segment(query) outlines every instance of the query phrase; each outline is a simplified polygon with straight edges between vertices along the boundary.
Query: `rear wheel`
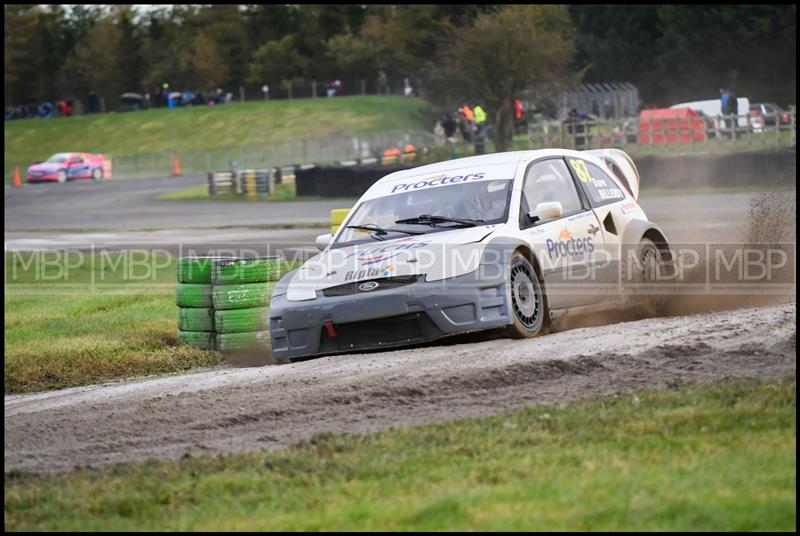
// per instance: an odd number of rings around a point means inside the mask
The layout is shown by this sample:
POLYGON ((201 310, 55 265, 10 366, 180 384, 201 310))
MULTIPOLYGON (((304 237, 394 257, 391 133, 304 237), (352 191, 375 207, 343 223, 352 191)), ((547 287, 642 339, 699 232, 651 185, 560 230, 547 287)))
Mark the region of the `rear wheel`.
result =
POLYGON ((516 338, 527 338, 536 336, 544 333, 545 319, 547 312, 546 302, 541 281, 535 269, 524 255, 519 252, 515 252, 512 257, 511 262, 509 283, 510 287, 510 299, 512 307, 512 324, 508 330, 511 337, 516 338))
POLYGON ((67 172, 64 170, 59 170, 56 175, 57 182, 62 183, 66 182, 67 178, 67 172))

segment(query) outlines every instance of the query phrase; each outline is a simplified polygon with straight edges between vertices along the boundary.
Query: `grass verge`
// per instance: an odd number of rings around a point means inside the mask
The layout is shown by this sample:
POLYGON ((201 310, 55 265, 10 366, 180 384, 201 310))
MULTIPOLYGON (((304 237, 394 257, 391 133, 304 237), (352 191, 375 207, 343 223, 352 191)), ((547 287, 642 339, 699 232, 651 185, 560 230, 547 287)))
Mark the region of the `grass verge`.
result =
POLYGON ((5 296, 4 301, 5 357, 4 361, 5 393, 29 392, 95 383, 116 379, 182 371, 193 367, 213 365, 221 360, 219 354, 178 344, 175 297, 175 260, 173 256, 144 251, 95 254, 56 251, 46 253, 6 252, 5 296))
POLYGON ((200 106, 178 109, 153 109, 136 112, 96 114, 46 120, 38 119, 5 121, 4 166, 7 175, 10 165, 26 166, 48 157, 57 152, 70 151, 100 152, 112 155, 127 155, 213 148, 263 145, 293 140, 319 139, 329 136, 359 134, 371 131, 393 129, 430 129, 429 123, 435 108, 423 99, 395 96, 349 96, 330 99, 305 99, 258 101, 228 104, 214 107, 200 106))
MULTIPOLYGON (((250 196, 231 193, 219 194, 215 196, 209 196, 207 185, 197 185, 159 195, 156 199, 160 201, 224 201, 257 202, 297 201, 329 200, 335 198, 328 198, 316 196, 296 196, 296 184, 282 184, 275 184, 275 191, 272 196, 260 195, 250 196)), ((348 199, 352 205, 353 198, 344 197, 340 199, 348 199)))
POLYGON ((10 530, 561 530, 688 531, 795 530, 796 524, 796 383, 794 379, 774 382, 728 381, 706 386, 683 386, 674 390, 649 391, 551 407, 540 406, 496 417, 454 421, 420 427, 395 429, 369 435, 321 434, 290 449, 274 452, 202 457, 124 465, 42 478, 18 473, 5 476, 5 529, 10 530))

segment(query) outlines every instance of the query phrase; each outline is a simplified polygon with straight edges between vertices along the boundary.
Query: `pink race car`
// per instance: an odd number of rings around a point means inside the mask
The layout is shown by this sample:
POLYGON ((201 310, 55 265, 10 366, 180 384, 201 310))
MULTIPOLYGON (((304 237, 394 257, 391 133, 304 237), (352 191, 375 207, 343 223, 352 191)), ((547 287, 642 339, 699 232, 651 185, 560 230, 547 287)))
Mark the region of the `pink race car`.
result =
POLYGON ((104 175, 104 165, 106 161, 104 155, 78 152, 58 153, 43 162, 37 163, 29 167, 26 174, 27 182, 50 181, 56 181, 62 183, 67 180, 79 178, 90 178, 96 180, 102 179, 104 175))

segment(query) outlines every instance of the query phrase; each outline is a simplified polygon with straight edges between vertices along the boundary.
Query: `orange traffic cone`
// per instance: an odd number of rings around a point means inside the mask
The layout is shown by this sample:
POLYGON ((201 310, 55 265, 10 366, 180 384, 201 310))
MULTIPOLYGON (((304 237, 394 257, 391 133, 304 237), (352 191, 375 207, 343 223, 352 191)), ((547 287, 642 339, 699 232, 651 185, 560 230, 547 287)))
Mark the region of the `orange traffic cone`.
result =
POLYGON ((21 187, 21 183, 20 174, 18 166, 14 166, 13 175, 13 186, 16 187, 21 187))
POLYGON ((177 176, 181 175, 181 171, 180 164, 178 157, 175 155, 173 155, 172 160, 172 176, 177 176))

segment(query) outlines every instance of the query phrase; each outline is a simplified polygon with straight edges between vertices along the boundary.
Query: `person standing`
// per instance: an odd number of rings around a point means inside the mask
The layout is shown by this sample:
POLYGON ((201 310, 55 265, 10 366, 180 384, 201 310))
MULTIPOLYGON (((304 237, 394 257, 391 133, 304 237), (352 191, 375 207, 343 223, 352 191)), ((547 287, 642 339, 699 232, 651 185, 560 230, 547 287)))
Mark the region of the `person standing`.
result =
POLYGON ((475 116, 473 110, 465 102, 460 110, 463 115, 466 125, 465 132, 463 133, 465 138, 468 142, 472 142, 472 134, 475 128, 475 116))
POLYGON ((485 134, 486 114, 482 107, 479 104, 474 107, 473 111, 474 113, 475 123, 477 130, 477 134, 479 138, 484 138, 485 134))
POLYGON ((379 70, 378 79, 378 94, 389 94, 388 78, 386 74, 383 70, 379 70))

